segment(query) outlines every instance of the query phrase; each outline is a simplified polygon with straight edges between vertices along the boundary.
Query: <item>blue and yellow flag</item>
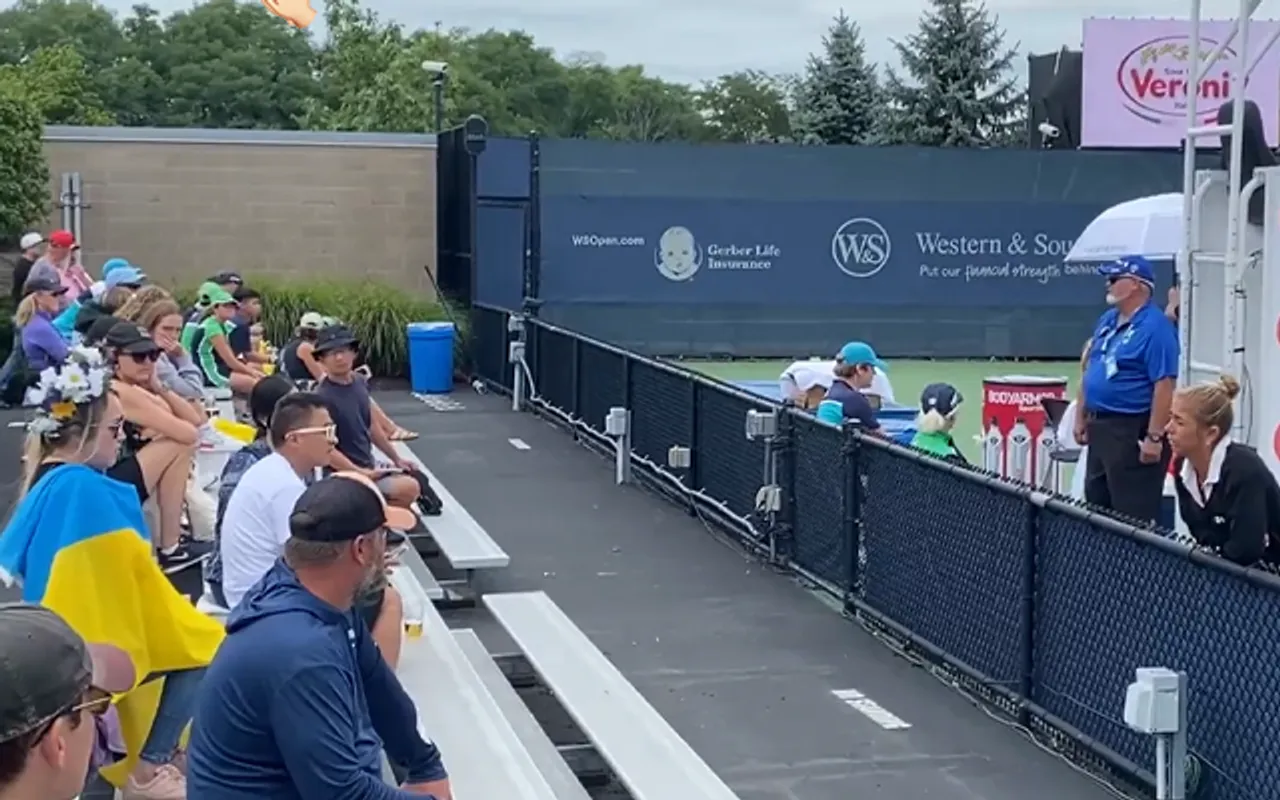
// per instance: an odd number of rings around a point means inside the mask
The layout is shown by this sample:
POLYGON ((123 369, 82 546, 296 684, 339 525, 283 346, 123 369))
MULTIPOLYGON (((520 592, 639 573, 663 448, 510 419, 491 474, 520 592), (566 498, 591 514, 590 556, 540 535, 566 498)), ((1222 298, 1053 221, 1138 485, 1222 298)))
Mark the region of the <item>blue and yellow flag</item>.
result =
MULTIPOLYGON (((57 612, 87 641, 112 643, 131 655, 139 681, 158 673, 208 666, 224 636, 223 625, 200 612, 174 588, 154 559, 143 513, 135 489, 88 467, 68 464, 50 471, 38 481, 20 503, 0 538, 0 577, 21 582, 23 601, 43 604, 57 612)), ((118 786, 133 767, 155 717, 162 681, 151 679, 118 699, 118 709, 128 757, 102 773, 118 786)))

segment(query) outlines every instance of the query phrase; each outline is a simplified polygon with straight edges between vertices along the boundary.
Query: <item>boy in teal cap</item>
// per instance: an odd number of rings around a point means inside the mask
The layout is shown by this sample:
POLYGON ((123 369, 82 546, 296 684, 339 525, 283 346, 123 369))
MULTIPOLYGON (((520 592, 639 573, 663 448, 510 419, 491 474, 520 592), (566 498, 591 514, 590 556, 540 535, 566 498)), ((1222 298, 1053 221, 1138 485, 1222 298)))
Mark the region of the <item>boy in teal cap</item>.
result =
POLYGON ((835 378, 824 399, 819 403, 816 413, 817 419, 836 425, 848 421, 869 432, 880 431, 880 425, 874 404, 863 393, 870 388, 875 378, 876 370, 886 371, 886 365, 879 358, 871 346, 865 342, 853 341, 843 346, 837 355, 833 371, 835 378))

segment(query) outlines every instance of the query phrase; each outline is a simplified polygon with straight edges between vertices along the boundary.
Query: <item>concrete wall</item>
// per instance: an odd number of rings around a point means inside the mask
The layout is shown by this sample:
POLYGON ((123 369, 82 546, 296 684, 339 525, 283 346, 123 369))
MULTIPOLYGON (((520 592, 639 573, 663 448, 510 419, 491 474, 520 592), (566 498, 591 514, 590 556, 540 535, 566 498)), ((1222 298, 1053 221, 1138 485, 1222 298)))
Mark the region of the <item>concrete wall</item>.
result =
POLYGON ((94 273, 105 259, 120 255, 144 267, 157 283, 190 287, 212 273, 232 269, 242 272, 251 285, 254 276, 266 274, 295 280, 310 276, 378 280, 431 296, 433 290, 422 267, 436 268, 436 153, 434 136, 299 132, 50 127, 45 138, 51 176, 52 212, 48 230, 64 225, 59 198, 62 174, 79 172, 82 184, 81 237, 85 264, 94 273))

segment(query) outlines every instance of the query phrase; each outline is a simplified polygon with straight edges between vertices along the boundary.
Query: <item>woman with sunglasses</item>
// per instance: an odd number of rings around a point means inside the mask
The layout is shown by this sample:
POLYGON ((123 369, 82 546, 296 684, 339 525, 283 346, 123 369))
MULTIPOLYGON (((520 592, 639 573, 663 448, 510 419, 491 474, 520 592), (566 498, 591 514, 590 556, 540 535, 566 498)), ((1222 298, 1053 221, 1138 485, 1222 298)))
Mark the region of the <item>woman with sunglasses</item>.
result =
POLYGON ((105 687, 121 693, 118 704, 126 753, 125 761, 103 768, 103 776, 121 788, 123 800, 177 800, 185 797, 184 758, 179 756, 179 740, 190 721, 202 677, 225 633, 219 623, 204 615, 174 588, 155 560, 137 491, 108 476, 115 463, 125 417, 109 368, 96 349, 72 347, 66 365, 45 370, 32 393, 34 410, 25 445, 25 466, 18 502, 0 537, 0 570, 19 582, 22 602, 37 603, 58 613, 84 640, 115 645, 126 652, 144 682, 137 687, 105 687))
POLYGON ((181 523, 186 488, 199 438, 198 430, 206 420, 204 412, 163 384, 155 367, 161 352, 159 345, 135 323, 121 321, 107 333, 105 345, 113 364, 113 391, 120 401, 125 419, 120 459, 109 470, 110 475, 135 487, 142 503, 154 498, 158 521, 153 536, 162 568, 170 572, 207 554, 207 548, 184 534, 181 523))

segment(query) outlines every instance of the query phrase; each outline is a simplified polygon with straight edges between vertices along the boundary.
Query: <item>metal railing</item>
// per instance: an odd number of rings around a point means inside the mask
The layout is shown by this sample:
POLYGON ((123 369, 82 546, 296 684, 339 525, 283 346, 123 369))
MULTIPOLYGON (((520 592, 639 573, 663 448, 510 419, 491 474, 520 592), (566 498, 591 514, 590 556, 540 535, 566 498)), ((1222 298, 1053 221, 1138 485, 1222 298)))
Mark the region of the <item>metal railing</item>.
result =
POLYGON ((525 373, 527 392, 518 405, 559 422, 584 443, 612 453, 605 427, 610 408, 628 408, 632 475, 751 548, 834 595, 851 618, 1068 758, 1117 783, 1148 792, 1153 783, 1154 749, 1150 739, 1129 730, 1122 718, 1125 691, 1136 667, 1158 665, 1188 672, 1190 680, 1190 737, 1195 796, 1215 800, 1259 800, 1280 795, 1280 578, 1237 566, 1191 547, 1087 510, 1071 502, 848 429, 842 430, 719 381, 542 322, 478 305, 471 319, 477 374, 497 390, 512 392, 515 368, 525 373), (747 437, 749 412, 771 416, 767 436, 747 437), (518 367, 510 362, 515 341, 518 367))

